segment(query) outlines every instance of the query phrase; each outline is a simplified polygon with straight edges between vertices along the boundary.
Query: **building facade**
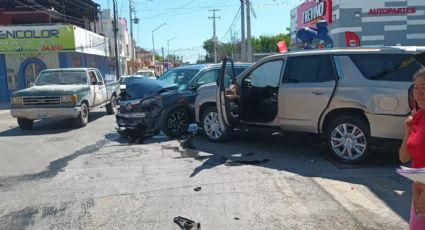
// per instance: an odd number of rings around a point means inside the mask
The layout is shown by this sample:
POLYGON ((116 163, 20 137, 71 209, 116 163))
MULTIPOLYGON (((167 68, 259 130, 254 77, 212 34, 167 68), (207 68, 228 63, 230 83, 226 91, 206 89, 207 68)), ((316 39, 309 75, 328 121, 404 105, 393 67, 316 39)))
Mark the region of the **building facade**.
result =
POLYGON ((93 67, 98 68, 105 75, 114 74, 114 66, 109 57, 108 39, 100 35, 73 25, 30 25, 25 26, 0 26, 0 103, 10 102, 10 94, 14 91, 32 86, 41 70, 49 68, 84 67, 93 67))
POLYGON ((335 47, 364 46, 393 46, 397 45, 410 46, 425 46, 425 0, 375 0, 371 1, 349 0, 307 0, 291 11, 291 39, 293 44, 297 44, 296 33, 301 27, 314 27, 315 23, 321 20, 327 20, 329 24, 328 28, 335 47))

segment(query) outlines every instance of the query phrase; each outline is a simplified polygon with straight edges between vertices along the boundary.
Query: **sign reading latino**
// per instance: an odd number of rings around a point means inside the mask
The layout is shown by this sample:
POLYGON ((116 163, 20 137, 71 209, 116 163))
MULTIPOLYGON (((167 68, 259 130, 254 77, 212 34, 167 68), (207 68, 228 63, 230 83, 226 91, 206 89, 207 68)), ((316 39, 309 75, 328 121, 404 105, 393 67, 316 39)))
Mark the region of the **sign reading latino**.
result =
POLYGON ((329 24, 332 23, 332 0, 325 0, 317 1, 307 0, 306 2, 301 5, 297 8, 297 16, 298 20, 297 24, 298 28, 315 26, 315 22, 322 20, 326 20, 329 24))

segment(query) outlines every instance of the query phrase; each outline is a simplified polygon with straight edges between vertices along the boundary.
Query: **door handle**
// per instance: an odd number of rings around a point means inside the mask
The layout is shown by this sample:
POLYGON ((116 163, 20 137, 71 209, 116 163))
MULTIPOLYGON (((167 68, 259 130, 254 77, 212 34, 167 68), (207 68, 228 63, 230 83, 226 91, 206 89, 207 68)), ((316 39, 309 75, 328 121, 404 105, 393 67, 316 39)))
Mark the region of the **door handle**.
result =
POLYGON ((312 94, 317 95, 317 96, 327 94, 327 92, 325 91, 313 91, 312 94))

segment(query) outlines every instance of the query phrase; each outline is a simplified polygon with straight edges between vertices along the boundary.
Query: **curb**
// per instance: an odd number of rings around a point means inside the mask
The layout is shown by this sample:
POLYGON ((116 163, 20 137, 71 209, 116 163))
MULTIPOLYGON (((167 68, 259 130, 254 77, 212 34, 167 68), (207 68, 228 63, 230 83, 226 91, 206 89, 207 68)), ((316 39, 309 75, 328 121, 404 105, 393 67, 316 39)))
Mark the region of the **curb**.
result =
POLYGON ((8 109, 6 110, 0 110, 0 114, 10 114, 10 110, 8 109))

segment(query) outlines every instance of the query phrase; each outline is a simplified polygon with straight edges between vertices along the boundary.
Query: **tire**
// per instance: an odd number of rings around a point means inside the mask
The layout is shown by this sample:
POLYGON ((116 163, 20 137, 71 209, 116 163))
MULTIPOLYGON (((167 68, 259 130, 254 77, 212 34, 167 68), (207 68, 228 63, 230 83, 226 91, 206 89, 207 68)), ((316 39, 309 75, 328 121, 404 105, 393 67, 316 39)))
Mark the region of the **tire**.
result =
POLYGON ((23 118, 17 118, 17 121, 20 128, 24 130, 29 130, 33 128, 33 125, 34 121, 29 119, 23 118))
POLYGON ((190 120, 188 111, 186 109, 179 107, 181 108, 176 108, 170 111, 166 117, 164 126, 162 130, 167 136, 174 138, 178 138, 188 133, 188 129, 190 120))
POLYGON ((89 109, 86 103, 82 103, 80 107, 81 111, 76 120, 79 127, 85 127, 87 124, 88 123, 89 109))
POLYGON ((213 106, 206 109, 202 114, 201 122, 202 132, 203 136, 209 140, 209 141, 218 143, 226 141, 228 139, 228 135, 226 131, 221 130, 218 115, 217 108, 213 106))
POLYGON ((116 97, 114 96, 112 96, 110 100, 110 103, 106 105, 106 111, 108 115, 112 115, 116 113, 116 97))
POLYGON ((325 136, 328 147, 331 152, 336 159, 344 163, 353 164, 361 163, 369 156, 371 152, 370 139, 370 130, 368 126, 366 121, 359 117, 346 115, 338 117, 330 122, 326 130, 325 136))

